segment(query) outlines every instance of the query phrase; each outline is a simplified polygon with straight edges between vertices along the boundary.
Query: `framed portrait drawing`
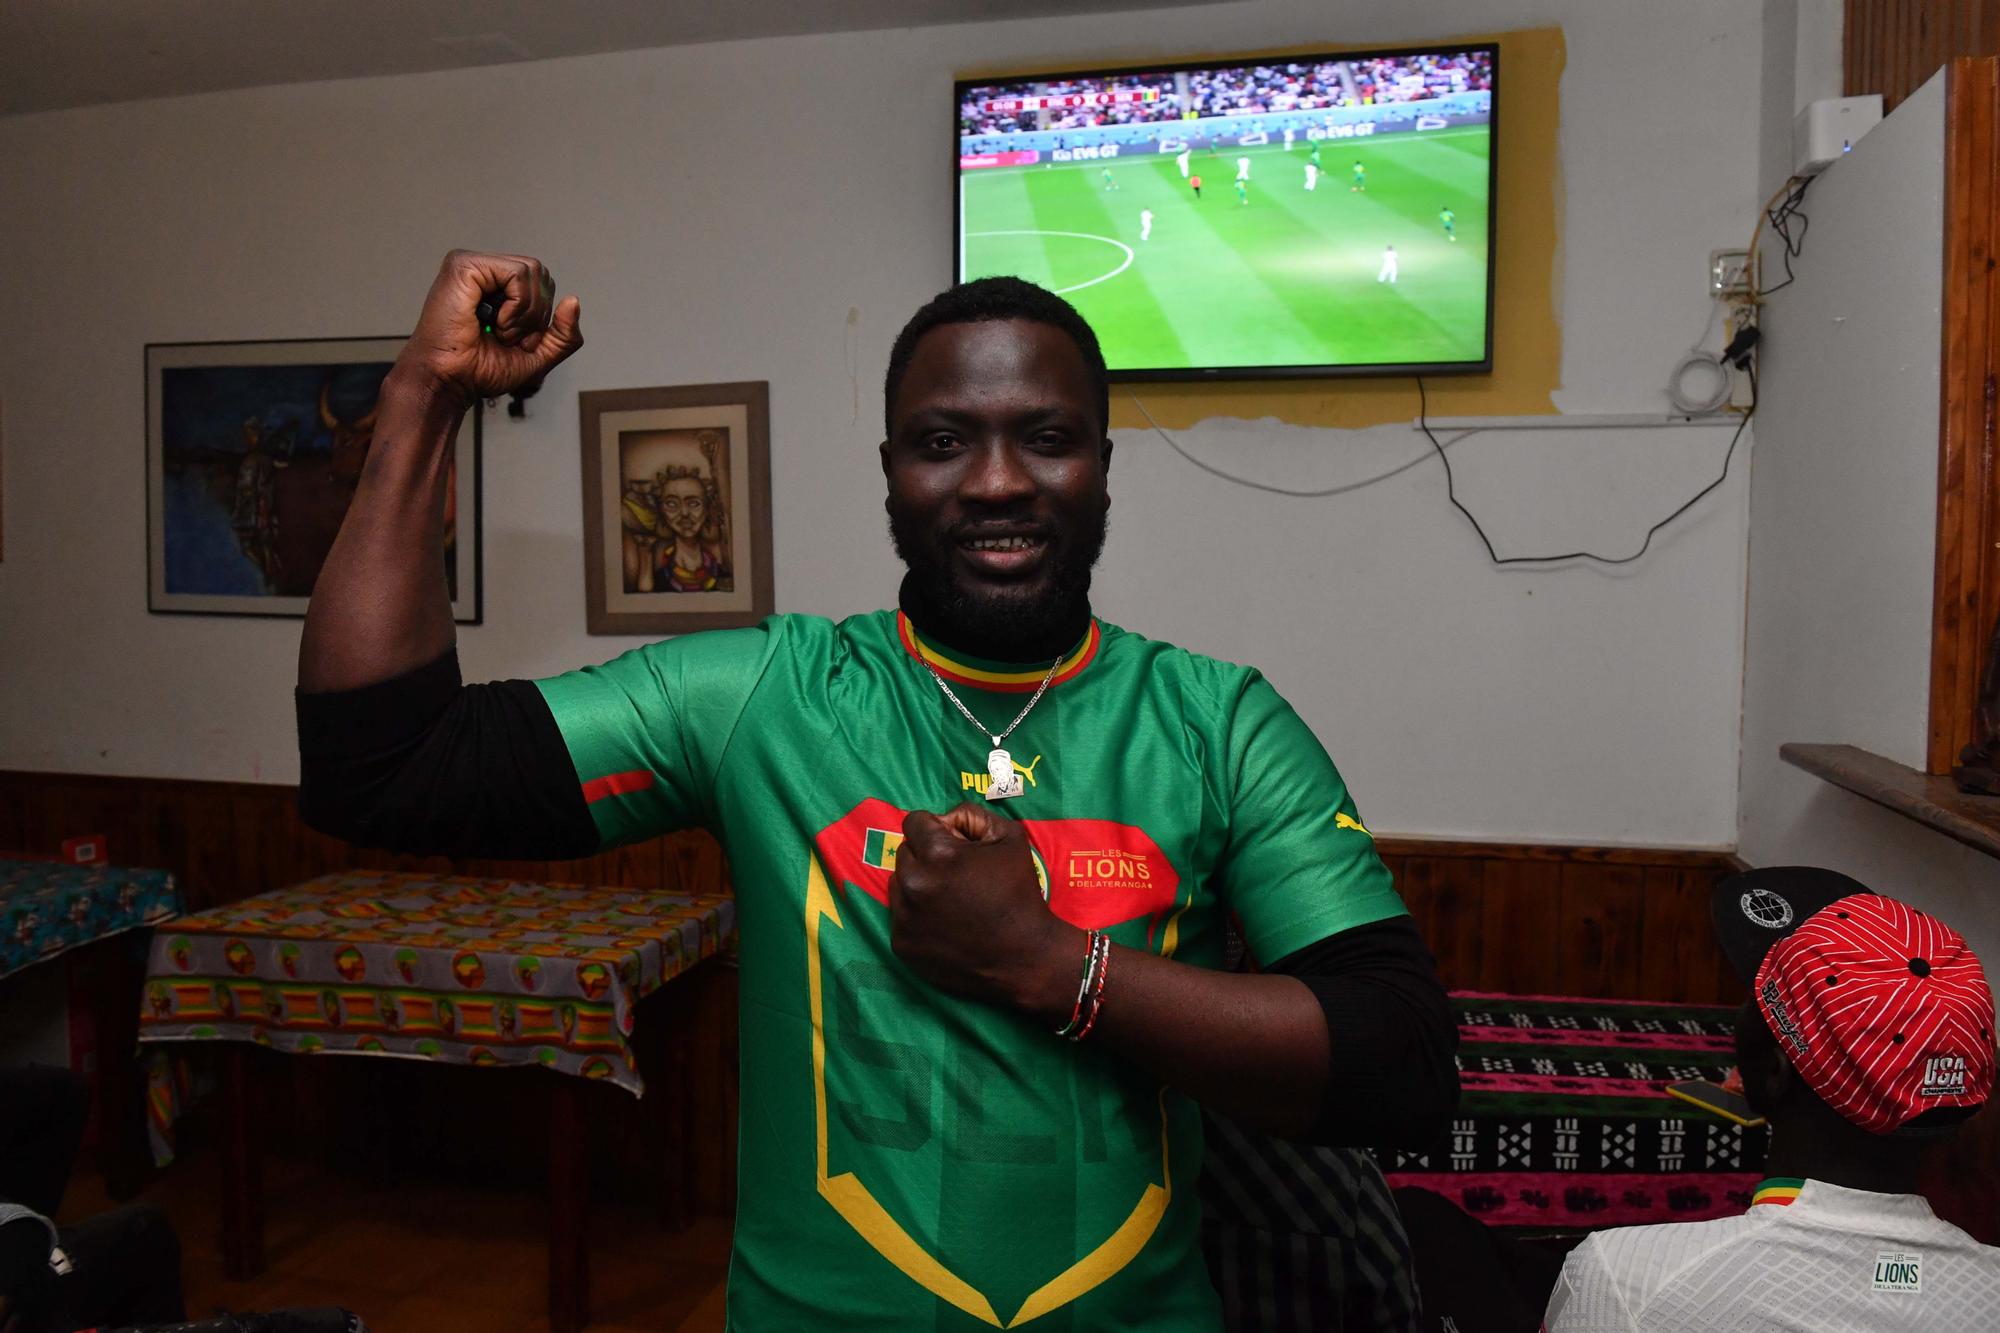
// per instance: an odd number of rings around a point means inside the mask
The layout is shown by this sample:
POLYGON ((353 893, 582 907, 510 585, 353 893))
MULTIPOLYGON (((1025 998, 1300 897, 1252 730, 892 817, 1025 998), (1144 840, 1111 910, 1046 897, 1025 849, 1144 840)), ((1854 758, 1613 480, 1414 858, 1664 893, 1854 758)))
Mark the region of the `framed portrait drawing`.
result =
MULTIPOLYGON (((152 612, 303 617, 314 584, 353 497, 373 437, 380 386, 405 341, 404 337, 147 345, 148 606, 152 612)), ((480 485, 480 420, 476 405, 462 425, 455 446, 446 501, 445 570, 455 621, 476 624, 481 618, 480 485)))
POLYGON ((773 611, 768 440, 768 383, 757 382, 585 392, 580 394, 588 633, 658 635, 756 624, 773 611))

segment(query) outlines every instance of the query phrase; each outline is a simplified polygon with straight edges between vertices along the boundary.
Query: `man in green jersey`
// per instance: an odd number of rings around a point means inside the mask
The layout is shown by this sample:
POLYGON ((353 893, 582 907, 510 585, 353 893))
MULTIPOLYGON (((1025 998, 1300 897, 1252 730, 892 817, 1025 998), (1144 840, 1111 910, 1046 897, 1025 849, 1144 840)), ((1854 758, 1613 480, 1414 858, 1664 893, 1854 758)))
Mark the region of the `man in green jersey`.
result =
POLYGON ((301 806, 314 825, 361 842, 431 852, 559 859, 697 824, 715 833, 731 857, 743 951, 739 1199, 728 1306, 731 1328, 1215 1330, 1221 1314, 1197 1253, 1200 1102, 1261 1130, 1324 1142, 1424 1144, 1441 1132, 1455 1098, 1454 1031, 1433 970, 1339 775, 1312 733, 1256 671, 1188 653, 1095 619, 1087 595, 1109 508, 1106 370, 1093 333, 1061 298, 1011 278, 964 284, 924 307, 896 341, 886 378, 883 468, 892 539, 908 570, 896 608, 837 622, 794 613, 751 628, 683 636, 554 679, 461 685, 441 564, 444 461, 466 405, 540 377, 581 344, 578 307, 532 258, 453 253, 383 391, 368 469, 315 590, 300 656, 301 806), (1261 971, 1217 971, 1230 921, 1261 971), (473 307, 491 290, 507 293, 491 336, 482 336, 473 307))

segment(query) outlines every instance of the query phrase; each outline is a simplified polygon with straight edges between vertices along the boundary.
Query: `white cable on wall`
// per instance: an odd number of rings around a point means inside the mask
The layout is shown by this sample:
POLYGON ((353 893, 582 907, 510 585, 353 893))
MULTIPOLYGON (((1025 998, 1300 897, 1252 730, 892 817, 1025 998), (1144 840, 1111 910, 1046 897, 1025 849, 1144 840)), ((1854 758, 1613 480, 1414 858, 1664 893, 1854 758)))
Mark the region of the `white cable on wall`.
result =
POLYGON ((1676 412, 1683 415, 1703 415, 1717 412, 1730 402, 1733 392, 1733 381, 1729 368, 1717 354, 1703 349, 1697 349, 1689 352, 1676 367, 1670 378, 1667 393, 1676 412), (1698 367, 1704 368, 1713 376, 1708 396, 1699 398, 1688 393, 1685 386, 1689 371, 1698 367))

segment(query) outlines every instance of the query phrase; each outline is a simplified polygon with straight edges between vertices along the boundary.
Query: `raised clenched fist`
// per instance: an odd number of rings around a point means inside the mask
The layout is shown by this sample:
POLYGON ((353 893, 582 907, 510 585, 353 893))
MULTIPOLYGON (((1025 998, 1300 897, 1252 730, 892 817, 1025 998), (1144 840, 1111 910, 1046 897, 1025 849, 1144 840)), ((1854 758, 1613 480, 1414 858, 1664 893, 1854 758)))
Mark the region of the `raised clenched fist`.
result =
POLYGON ((549 370, 582 346, 579 299, 570 295, 557 304, 552 276, 542 262, 532 257, 456 250, 446 256, 426 298, 415 331, 397 360, 397 373, 464 401, 501 396, 539 381, 549 370), (490 334, 485 331, 475 311, 486 293, 505 293, 490 334))

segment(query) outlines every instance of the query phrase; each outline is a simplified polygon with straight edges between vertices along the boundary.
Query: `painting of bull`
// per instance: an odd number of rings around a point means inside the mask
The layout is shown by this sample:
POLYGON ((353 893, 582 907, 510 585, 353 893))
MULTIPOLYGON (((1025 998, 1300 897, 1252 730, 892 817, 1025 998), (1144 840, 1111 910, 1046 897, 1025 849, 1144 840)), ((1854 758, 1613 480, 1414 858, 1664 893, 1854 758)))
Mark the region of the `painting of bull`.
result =
MULTIPOLYGON (((149 606, 153 611, 301 616, 363 471, 373 441, 379 388, 401 346, 401 339, 338 339, 313 341, 218 344, 157 344, 147 347, 148 398, 149 606)), ((451 464, 446 501, 446 570, 456 620, 479 621, 477 514, 479 422, 476 408, 462 426, 451 464)))

